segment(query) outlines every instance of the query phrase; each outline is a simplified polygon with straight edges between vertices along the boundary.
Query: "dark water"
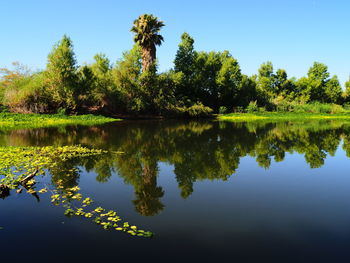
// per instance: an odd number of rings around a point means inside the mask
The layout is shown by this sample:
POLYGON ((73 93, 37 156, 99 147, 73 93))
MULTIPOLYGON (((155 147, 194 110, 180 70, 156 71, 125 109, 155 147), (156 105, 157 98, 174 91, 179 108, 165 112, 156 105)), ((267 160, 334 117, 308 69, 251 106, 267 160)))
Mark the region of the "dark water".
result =
POLYGON ((70 179, 67 187, 79 185, 83 193, 95 200, 97 204, 117 211, 124 220, 155 233, 152 239, 134 237, 115 231, 106 231, 86 218, 68 218, 64 216, 64 208, 51 205, 49 194, 42 195, 39 203, 31 195, 14 193, 0 202, 0 259, 15 262, 23 260, 30 262, 65 262, 116 261, 191 262, 211 261, 224 262, 350 262, 350 123, 335 122, 275 123, 239 123, 160 121, 137 121, 115 123, 93 127, 76 127, 1 131, 0 144, 21 146, 66 145, 80 145, 114 151, 123 151, 121 155, 107 154, 102 157, 65 163, 61 170, 41 179, 53 183, 65 176, 64 170, 76 166, 81 171, 70 179))

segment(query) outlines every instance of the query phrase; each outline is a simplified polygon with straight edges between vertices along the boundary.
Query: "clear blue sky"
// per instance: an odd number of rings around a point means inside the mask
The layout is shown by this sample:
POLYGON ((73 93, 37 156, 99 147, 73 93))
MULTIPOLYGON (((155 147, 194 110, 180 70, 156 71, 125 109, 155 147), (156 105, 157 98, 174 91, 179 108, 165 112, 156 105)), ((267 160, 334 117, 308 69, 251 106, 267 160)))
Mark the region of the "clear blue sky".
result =
POLYGON ((0 67, 10 67, 12 61, 18 61, 34 69, 43 69, 52 46, 65 34, 72 38, 76 54, 79 64, 90 63, 94 55, 100 52, 105 53, 113 63, 121 56, 122 52, 132 47, 132 34, 130 30, 133 20, 143 13, 151 13, 163 20, 166 24, 161 33, 166 40, 157 52, 161 71, 171 68, 181 35, 185 30, 194 38, 196 50, 215 51, 229 50, 239 62, 243 73, 250 75, 255 74, 261 63, 271 61, 275 68, 285 68, 289 76, 300 77, 306 75, 308 69, 315 60, 328 65, 330 73, 338 75, 342 85, 349 79, 350 71, 350 1, 344 0, 244 0, 239 1, 231 0, 200 0, 175 0, 149 1, 134 0, 130 1, 94 0, 0 0, 1 16, 0 67))

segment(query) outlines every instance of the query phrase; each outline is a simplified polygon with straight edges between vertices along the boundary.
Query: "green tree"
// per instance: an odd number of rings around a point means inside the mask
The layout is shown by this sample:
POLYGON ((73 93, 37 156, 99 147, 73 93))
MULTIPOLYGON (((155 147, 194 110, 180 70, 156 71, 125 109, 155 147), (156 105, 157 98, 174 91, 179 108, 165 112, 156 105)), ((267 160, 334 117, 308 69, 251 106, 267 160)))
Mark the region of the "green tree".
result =
POLYGON ((196 96, 197 92, 196 90, 196 85, 194 82, 195 67, 196 67, 195 63, 197 55, 196 51, 194 49, 194 39, 186 32, 182 34, 180 43, 175 57, 174 64, 174 70, 177 75, 176 77, 182 80, 176 86, 176 95, 180 100, 184 101, 188 100, 192 102, 196 100, 196 96))
POLYGON ((140 16, 135 20, 131 31, 135 33, 134 39, 135 43, 139 44, 142 50, 142 67, 144 72, 149 71, 154 64, 156 59, 156 45, 160 46, 163 40, 164 41, 163 37, 159 33, 160 30, 164 25, 163 21, 159 21, 157 17, 155 17, 151 14, 145 14, 140 16))
POLYGON ((325 94, 326 98, 324 99, 326 102, 333 103, 340 103, 342 93, 342 89, 340 85, 339 81, 336 75, 335 75, 326 83, 325 88, 325 94))
POLYGON ((322 82, 324 84, 330 76, 329 71, 328 73, 328 68, 325 64, 317 62, 314 62, 313 66, 308 70, 308 77, 309 79, 318 80, 322 82))
POLYGON ((302 77, 296 81, 296 92, 299 96, 298 97, 298 101, 302 103, 306 103, 310 101, 311 97, 310 97, 311 95, 309 85, 309 79, 306 77, 302 77))
POLYGON ((84 65, 78 69, 77 75, 78 77, 78 85, 77 92, 79 93, 78 97, 79 103, 80 101, 80 106, 88 106, 96 103, 97 102, 93 100, 93 94, 95 87, 96 79, 94 75, 90 66, 84 65))
POLYGON ((328 82, 329 78, 330 75, 328 71, 328 67, 324 64, 318 62, 314 62, 313 66, 309 68, 308 75, 308 87, 307 87, 311 102, 312 101, 317 101, 324 102, 326 98, 325 89, 326 83, 328 82))
POLYGON ((116 86, 116 89, 121 92, 123 101, 126 107, 126 110, 130 112, 138 112, 144 109, 143 95, 143 91, 139 81, 141 73, 141 69, 142 65, 141 60, 141 49, 139 45, 135 44, 131 50, 123 53, 123 58, 117 61, 116 65, 112 72, 114 81, 116 86))
POLYGON ((64 35, 62 39, 54 46, 51 52, 48 56, 48 60, 46 73, 47 79, 47 85, 49 89, 52 94, 54 102, 57 104, 57 107, 62 107, 70 109, 75 109, 77 105, 78 88, 77 81, 77 68, 75 56, 73 49, 73 45, 71 40, 68 36, 64 35))
POLYGON ((96 75, 101 74, 105 74, 112 69, 110 61, 106 55, 102 53, 99 53, 94 56, 95 63, 92 65, 92 69, 93 71, 96 75))
POLYGON ((259 78, 265 77, 267 78, 271 78, 273 75, 273 66, 271 62, 269 61, 264 63, 263 63, 258 70, 259 75, 258 73, 259 78))
POLYGON ((295 98, 296 94, 295 84, 292 79, 291 81, 288 77, 287 72, 283 69, 278 69, 275 74, 274 77, 274 82, 275 90, 277 95, 280 96, 285 99, 293 100, 295 98))
POLYGON ((186 78, 190 78, 193 74, 195 65, 196 53, 194 49, 194 39, 186 32, 181 35, 181 41, 178 48, 175 58, 174 63, 174 68, 175 72, 183 72, 186 77, 186 78))
POLYGON ((111 108, 115 104, 119 102, 116 98, 116 90, 115 85, 113 79, 112 71, 112 67, 110 61, 105 54, 98 53, 94 57, 95 62, 91 65, 91 69, 93 73, 94 80, 93 93, 92 91, 93 99, 97 105, 95 106, 99 106, 102 108, 107 107, 111 108))
POLYGON ((275 97, 277 93, 276 92, 274 82, 273 66, 271 62, 267 61, 269 62, 262 63, 258 71, 257 86, 257 92, 258 96, 257 99, 260 105, 268 105, 273 97, 275 97))
POLYGON ((242 79, 241 71, 239 66, 238 61, 231 56, 228 51, 222 52, 221 61, 221 67, 217 74, 216 80, 216 84, 218 85, 218 101, 219 106, 224 106, 230 109, 232 109, 234 105, 237 105, 239 100, 238 95, 239 95, 240 83, 242 79))
POLYGON ((237 100, 237 96, 240 85, 241 78, 241 74, 238 62, 232 56, 228 51, 220 52, 213 52, 198 52, 196 58, 196 65, 194 78, 194 82, 196 86, 195 91, 195 100, 201 102, 206 106, 212 107, 217 112, 220 106, 224 106, 230 109, 237 100))
POLYGON ((244 108, 250 103, 248 102, 255 101, 257 98, 257 92, 256 88, 257 84, 256 79, 256 75, 255 75, 251 77, 248 76, 243 74, 242 77, 242 81, 241 79, 238 97, 239 101, 238 100, 238 105, 244 107, 244 108))
POLYGON ((343 94, 344 101, 348 103, 349 101, 350 103, 350 76, 349 79, 346 83, 345 81, 345 92, 343 94))
POLYGON ((347 90, 350 94, 350 76, 349 79, 345 84, 346 92, 347 90))

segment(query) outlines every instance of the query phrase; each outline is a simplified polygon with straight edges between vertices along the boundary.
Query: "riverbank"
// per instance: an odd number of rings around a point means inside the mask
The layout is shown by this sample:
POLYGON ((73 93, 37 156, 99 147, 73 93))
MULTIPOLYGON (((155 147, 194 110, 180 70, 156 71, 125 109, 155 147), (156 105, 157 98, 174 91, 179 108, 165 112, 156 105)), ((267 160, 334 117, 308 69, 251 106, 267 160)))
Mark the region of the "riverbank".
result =
POLYGON ((234 113, 219 115, 217 115, 217 119, 221 121, 225 121, 240 122, 264 120, 278 121, 301 120, 326 120, 330 119, 349 120, 350 122, 350 113, 329 114, 325 113, 301 113, 287 112, 283 113, 279 112, 263 112, 259 113, 234 113))
POLYGON ((31 114, 9 113, 0 113, 0 128, 9 128, 21 126, 28 127, 44 127, 62 125, 93 125, 105 123, 110 122, 118 121, 121 119, 117 119, 103 116, 87 114, 88 115, 74 115, 70 116, 61 114, 31 114))

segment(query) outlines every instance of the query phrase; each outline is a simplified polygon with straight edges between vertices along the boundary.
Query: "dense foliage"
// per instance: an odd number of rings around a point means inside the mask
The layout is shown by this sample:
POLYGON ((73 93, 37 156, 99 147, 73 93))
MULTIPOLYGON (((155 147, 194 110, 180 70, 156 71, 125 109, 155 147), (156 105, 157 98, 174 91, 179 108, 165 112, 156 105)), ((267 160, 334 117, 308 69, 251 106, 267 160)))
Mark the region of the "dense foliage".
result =
POLYGON ((195 117, 196 116, 206 116, 213 112, 218 113, 265 110, 289 111, 314 102, 341 105, 350 103, 350 80, 345 83, 345 91, 343 91, 337 77, 331 76, 326 65, 316 61, 310 68, 306 76, 299 79, 289 78, 285 69, 274 70, 272 63, 268 62, 262 64, 256 75, 248 76, 242 73, 238 62, 228 51, 214 52, 195 51, 193 38, 187 33, 183 33, 174 61, 174 68, 166 72, 157 73, 156 48, 165 40, 159 33, 164 23, 152 15, 145 14, 135 20, 131 30, 135 35, 135 46, 129 51, 124 52, 122 58, 113 64, 103 53, 94 56, 94 63, 81 66, 77 65, 71 38, 65 35, 53 48, 48 57, 46 69, 38 72, 31 72, 16 62, 14 69, 0 69, 0 102, 3 107, 15 112, 53 113, 64 109, 67 113, 100 112, 111 114, 162 115, 195 117))

